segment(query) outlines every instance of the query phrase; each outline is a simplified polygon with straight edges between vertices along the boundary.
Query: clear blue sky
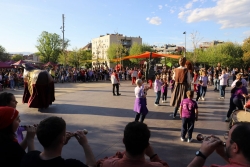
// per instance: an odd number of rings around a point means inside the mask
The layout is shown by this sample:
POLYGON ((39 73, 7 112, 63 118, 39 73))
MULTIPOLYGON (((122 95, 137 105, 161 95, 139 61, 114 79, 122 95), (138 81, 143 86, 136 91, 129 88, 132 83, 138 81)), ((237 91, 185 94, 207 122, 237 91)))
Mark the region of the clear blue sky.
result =
POLYGON ((1 14, 0 19, 0 45, 6 48, 7 52, 33 52, 37 51, 35 46, 38 38, 42 31, 47 31, 51 33, 56 33, 62 36, 60 28, 62 25, 62 14, 66 16, 65 23, 65 38, 69 39, 71 45, 68 49, 84 47, 93 38, 95 38, 102 34, 118 32, 127 36, 141 36, 144 43, 152 45, 174 44, 184 46, 185 38, 184 31, 186 31, 187 45, 187 49, 191 50, 192 48, 190 33, 197 31, 199 32, 199 37, 204 41, 221 40, 241 43, 245 38, 250 36, 250 11, 249 13, 250 0, 128 0, 124 1, 120 0, 93 0, 89 1, 85 0, 0 0, 0 7, 1 14))

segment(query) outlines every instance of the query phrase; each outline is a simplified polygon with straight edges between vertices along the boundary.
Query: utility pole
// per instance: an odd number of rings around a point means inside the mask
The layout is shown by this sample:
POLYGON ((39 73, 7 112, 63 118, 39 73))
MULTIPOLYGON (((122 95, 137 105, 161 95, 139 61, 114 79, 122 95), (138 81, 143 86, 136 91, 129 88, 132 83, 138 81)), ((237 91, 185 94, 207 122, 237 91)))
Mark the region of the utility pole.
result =
POLYGON ((63 38, 63 42, 62 47, 63 55, 65 60, 64 61, 64 66, 66 66, 66 55, 64 55, 65 44, 64 39, 64 30, 65 32, 64 27, 64 20, 65 18, 63 13, 62 15, 62 25, 61 29, 62 27, 63 38))

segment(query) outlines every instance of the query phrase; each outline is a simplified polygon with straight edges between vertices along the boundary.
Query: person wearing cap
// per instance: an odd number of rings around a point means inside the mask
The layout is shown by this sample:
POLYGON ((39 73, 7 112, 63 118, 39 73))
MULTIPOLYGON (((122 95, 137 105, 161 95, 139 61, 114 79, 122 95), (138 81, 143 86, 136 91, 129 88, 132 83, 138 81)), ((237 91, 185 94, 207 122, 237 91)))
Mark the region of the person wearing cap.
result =
POLYGON ((1 167, 8 166, 20 166, 20 164, 21 160, 26 153, 25 150, 28 146, 28 151, 30 151, 34 150, 34 139, 36 128, 32 126, 28 127, 27 128, 27 134, 24 140, 19 144, 16 138, 15 132, 16 132, 19 126, 20 121, 21 122, 20 118, 19 113, 15 108, 6 106, 2 107, 1 105, 0 110, 0 165, 1 167))

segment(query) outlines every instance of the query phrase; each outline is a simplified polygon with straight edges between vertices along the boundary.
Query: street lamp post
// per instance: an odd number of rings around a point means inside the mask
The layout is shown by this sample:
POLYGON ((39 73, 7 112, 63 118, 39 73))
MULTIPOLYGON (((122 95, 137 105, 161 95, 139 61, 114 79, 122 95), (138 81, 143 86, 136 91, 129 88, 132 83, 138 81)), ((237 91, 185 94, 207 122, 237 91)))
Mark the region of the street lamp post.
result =
POLYGON ((185 34, 185 48, 184 57, 186 57, 186 31, 182 33, 185 34))

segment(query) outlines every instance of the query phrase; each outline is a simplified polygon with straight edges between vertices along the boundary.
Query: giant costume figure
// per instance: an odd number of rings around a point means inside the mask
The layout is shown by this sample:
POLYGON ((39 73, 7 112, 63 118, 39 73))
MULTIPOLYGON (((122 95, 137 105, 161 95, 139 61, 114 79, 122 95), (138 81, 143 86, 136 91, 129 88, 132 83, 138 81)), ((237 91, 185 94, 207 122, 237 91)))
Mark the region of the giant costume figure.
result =
POLYGON ((49 73, 45 70, 40 70, 30 66, 27 64, 23 64, 24 70, 23 76, 24 80, 24 86, 23 103, 28 103, 28 106, 32 108, 39 108, 39 110, 43 108, 47 108, 53 103, 55 99, 54 92, 55 94, 54 87, 54 83, 53 79, 49 73))

